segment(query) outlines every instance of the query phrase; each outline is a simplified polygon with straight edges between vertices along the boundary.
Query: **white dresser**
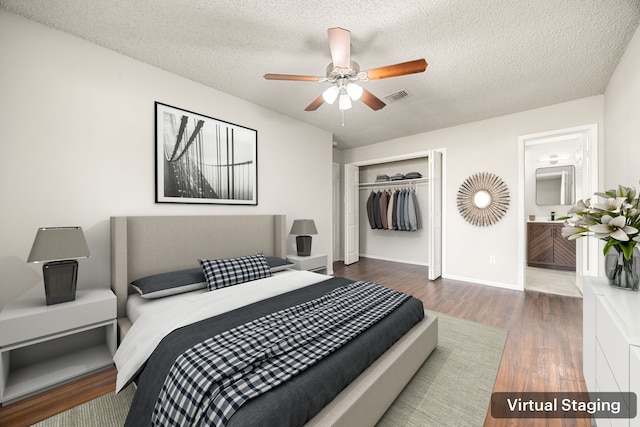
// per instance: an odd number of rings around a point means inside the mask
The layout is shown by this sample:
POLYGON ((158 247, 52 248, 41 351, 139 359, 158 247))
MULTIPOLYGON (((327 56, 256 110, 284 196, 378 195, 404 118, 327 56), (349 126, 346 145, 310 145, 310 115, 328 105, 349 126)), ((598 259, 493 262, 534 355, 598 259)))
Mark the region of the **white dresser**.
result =
MULTIPOLYGON (((640 292, 627 291, 610 287, 605 278, 584 277, 583 324, 583 371, 587 387, 590 392, 634 392, 640 397, 640 292)), ((640 427, 640 416, 630 419, 597 419, 597 426, 626 426, 640 427)))

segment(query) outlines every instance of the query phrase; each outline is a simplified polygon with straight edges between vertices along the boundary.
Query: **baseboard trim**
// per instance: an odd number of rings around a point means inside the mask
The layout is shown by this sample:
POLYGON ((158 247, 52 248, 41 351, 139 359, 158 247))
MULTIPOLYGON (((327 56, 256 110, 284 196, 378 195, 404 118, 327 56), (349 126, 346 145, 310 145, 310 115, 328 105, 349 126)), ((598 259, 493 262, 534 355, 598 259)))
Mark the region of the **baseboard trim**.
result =
POLYGON ((460 276, 450 275, 449 274, 441 276, 447 279, 466 282, 478 284, 495 287, 507 289, 520 291, 524 291, 524 289, 514 284, 505 283, 489 281, 476 278, 460 276))
POLYGON ((384 257, 377 256, 365 254, 360 254, 359 256, 363 258, 367 258, 386 261, 401 263, 415 265, 424 266, 428 267, 429 266, 428 262, 411 261, 409 260, 399 259, 384 257))

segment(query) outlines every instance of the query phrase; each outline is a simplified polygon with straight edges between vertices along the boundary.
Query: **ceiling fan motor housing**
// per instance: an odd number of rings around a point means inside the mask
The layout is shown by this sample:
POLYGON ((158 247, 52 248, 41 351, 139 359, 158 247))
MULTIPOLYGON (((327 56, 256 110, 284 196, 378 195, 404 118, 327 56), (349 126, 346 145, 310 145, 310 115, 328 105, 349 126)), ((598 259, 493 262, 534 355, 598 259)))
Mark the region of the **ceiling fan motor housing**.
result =
POLYGON ((352 81, 356 81, 360 79, 360 74, 367 74, 365 73, 360 73, 360 67, 358 63, 352 60, 350 62, 350 67, 348 68, 335 67, 333 63, 329 63, 326 69, 326 77, 329 82, 334 82, 340 79, 348 79, 352 81))

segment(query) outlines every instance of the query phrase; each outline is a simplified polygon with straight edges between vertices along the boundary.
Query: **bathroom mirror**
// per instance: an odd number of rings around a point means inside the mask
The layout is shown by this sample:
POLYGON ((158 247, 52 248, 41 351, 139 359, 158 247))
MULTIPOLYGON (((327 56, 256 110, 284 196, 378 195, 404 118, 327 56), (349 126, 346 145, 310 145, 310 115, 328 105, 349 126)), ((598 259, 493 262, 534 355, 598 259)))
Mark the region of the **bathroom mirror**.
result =
POLYGON ((561 205, 571 205, 575 203, 575 168, 572 164, 567 166, 561 166, 540 168, 536 169, 536 203, 538 206, 561 205))

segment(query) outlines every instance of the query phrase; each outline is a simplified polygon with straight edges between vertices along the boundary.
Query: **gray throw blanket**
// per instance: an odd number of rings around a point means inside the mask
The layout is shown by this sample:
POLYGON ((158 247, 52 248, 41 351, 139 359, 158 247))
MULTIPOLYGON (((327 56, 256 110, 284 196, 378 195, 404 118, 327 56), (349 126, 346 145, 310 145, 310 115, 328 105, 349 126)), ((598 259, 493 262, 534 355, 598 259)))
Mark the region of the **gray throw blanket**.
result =
POLYGON ((185 426, 191 425, 224 426, 244 402, 265 392, 292 377, 339 348, 391 312, 410 297, 404 294, 373 283, 360 281, 334 290, 321 297, 254 320, 208 339, 188 349, 178 357, 170 370, 154 408, 152 424, 158 426, 176 425, 185 426))

